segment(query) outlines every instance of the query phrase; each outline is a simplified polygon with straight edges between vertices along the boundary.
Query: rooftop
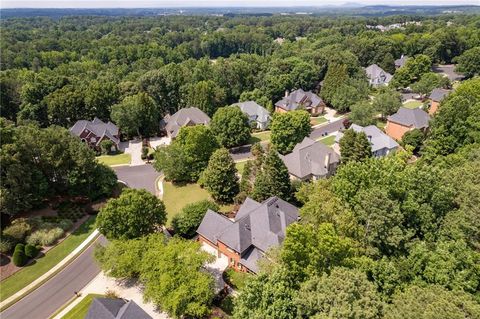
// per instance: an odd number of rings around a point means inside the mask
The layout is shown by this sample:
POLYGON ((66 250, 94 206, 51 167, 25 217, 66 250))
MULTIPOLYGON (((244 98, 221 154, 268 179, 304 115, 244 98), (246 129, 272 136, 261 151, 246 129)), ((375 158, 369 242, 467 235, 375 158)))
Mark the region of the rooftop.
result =
POLYGON ((200 124, 207 125, 210 121, 210 117, 198 108, 194 107, 187 108, 182 108, 172 115, 170 116, 168 115, 163 118, 160 123, 161 128, 164 128, 168 134, 172 137, 176 137, 179 132, 181 127, 200 124))
POLYGON ((412 109, 401 107, 396 113, 388 117, 388 121, 394 122, 402 125, 417 128, 419 129, 428 127, 430 119, 430 116, 426 112, 419 108, 412 109))

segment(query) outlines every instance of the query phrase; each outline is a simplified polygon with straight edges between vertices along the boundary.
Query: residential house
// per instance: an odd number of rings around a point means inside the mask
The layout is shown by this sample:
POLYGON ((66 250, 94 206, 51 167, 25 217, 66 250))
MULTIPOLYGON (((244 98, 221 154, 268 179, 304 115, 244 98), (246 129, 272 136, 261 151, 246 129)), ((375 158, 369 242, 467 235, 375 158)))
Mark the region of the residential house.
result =
POLYGON ((431 93, 429 97, 430 105, 428 112, 431 115, 435 114, 438 110, 441 101, 452 92, 449 90, 444 89, 440 88, 435 88, 431 93))
MULTIPOLYGON (((371 146, 372 153, 374 157, 380 157, 385 156, 395 151, 399 146, 399 144, 389 136, 383 132, 377 127, 375 125, 371 125, 364 127, 354 124, 349 127, 356 132, 363 132, 366 134, 371 146)), ((340 140, 343 136, 343 133, 339 132, 336 136, 335 143, 333 147, 336 152, 340 154, 341 152, 339 145, 340 140)))
POLYGON ((268 126, 271 119, 270 113, 263 107, 253 101, 248 101, 244 102, 240 102, 232 105, 239 107, 241 111, 247 115, 249 119, 250 123, 251 123, 261 130, 265 130, 268 126))
POLYGON ((428 113, 419 108, 412 109, 401 107, 398 112, 392 115, 387 118, 387 123, 385 129, 386 134, 396 140, 401 140, 405 133, 414 129, 419 129, 423 131, 427 130, 429 125, 430 117, 428 113))
POLYGON ((407 61, 408 57, 402 54, 400 58, 394 61, 395 67, 397 69, 405 65, 406 61, 407 61))
POLYGON ((197 230, 199 241, 212 247, 216 250, 219 258, 225 256, 228 258, 229 266, 237 271, 258 273, 258 261, 263 258, 268 250, 273 247, 278 247, 283 241, 286 235, 286 227, 299 219, 298 208, 287 202, 277 197, 272 197, 260 203, 250 198, 246 199, 239 209, 234 219, 230 219, 211 210, 207 211, 200 225, 197 230))
POLYGON ((300 109, 304 109, 312 115, 317 115, 323 113, 326 106, 325 102, 317 95, 311 91, 306 92, 301 89, 297 89, 289 94, 287 90, 285 93, 285 96, 279 101, 275 103, 275 112, 286 112, 295 110, 300 109))
POLYGON ((85 319, 154 319, 149 315, 132 300, 128 301, 123 299, 115 298, 95 298, 92 302, 89 309, 85 319))
POLYGON ((110 121, 106 123, 99 119, 100 118, 94 117, 93 121, 81 120, 77 121, 70 129, 70 132, 74 135, 78 136, 82 141, 86 143, 93 148, 99 149, 100 143, 104 140, 111 140, 114 144, 114 149, 118 149, 118 146, 120 142, 120 135, 118 127, 110 121))
POLYGON ((392 78, 392 75, 384 70, 376 64, 371 65, 364 69, 366 70, 365 71, 370 85, 374 87, 384 86, 388 85, 392 78))
POLYGON ((191 107, 187 108, 182 108, 172 115, 167 114, 160 122, 160 128, 165 131, 168 137, 173 139, 179 134, 180 128, 186 126, 205 125, 209 124, 210 120, 209 116, 199 109, 195 107, 191 107))
POLYGON ((315 180, 333 175, 340 161, 339 155, 331 148, 306 136, 303 141, 295 146, 291 153, 284 155, 280 155, 289 172, 291 179, 306 181, 307 180, 315 180))

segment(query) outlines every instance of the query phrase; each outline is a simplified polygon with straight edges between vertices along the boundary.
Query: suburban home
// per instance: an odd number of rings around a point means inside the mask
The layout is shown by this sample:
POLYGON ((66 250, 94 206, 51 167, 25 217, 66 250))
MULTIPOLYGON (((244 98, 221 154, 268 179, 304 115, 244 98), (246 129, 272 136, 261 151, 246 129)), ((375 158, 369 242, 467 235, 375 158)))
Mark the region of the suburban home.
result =
POLYGON ((120 142, 120 136, 118 127, 110 121, 106 123, 99 119, 100 118, 94 117, 93 121, 81 120, 77 121, 70 129, 70 132, 74 135, 78 136, 82 141, 86 143, 93 148, 98 149, 100 144, 103 140, 108 140, 112 141, 114 145, 113 148, 117 149, 120 142))
POLYGON ((317 95, 311 91, 306 92, 301 89, 297 89, 289 94, 287 90, 285 93, 285 96, 279 101, 275 103, 275 112, 286 112, 295 110, 300 109, 304 109, 312 115, 317 115, 323 113, 326 106, 325 102, 317 95))
POLYGON ((160 122, 160 126, 161 130, 164 130, 168 137, 173 139, 179 134, 180 128, 186 126, 205 125, 209 124, 210 120, 209 116, 199 109, 195 107, 190 107, 188 108, 182 108, 172 115, 167 114, 160 122))
POLYGON ((435 114, 438 110, 441 101, 452 92, 449 90, 444 89, 440 88, 435 88, 431 93, 429 97, 430 105, 428 112, 431 115, 435 114))
POLYGON ((374 87, 384 86, 388 85, 392 78, 392 75, 384 70, 376 64, 371 65, 364 69, 366 70, 365 71, 370 85, 374 87))
POLYGON ((247 115, 251 124, 256 126, 257 129, 263 130, 267 129, 268 126, 271 119, 270 113, 263 107, 253 101, 247 101, 243 102, 239 102, 232 105, 239 107, 241 111, 247 115))
POLYGON ((401 107, 398 112, 392 115, 387 118, 387 123, 385 129, 386 134, 396 140, 401 140, 405 133, 414 129, 419 129, 423 131, 428 129, 430 118, 429 114, 423 110, 419 108, 412 109, 401 107))
POLYGON ((283 241, 286 235, 286 227, 299 219, 298 208, 287 202, 277 197, 271 197, 260 203, 248 197, 239 209, 234 219, 230 219, 211 210, 207 211, 200 225, 197 230, 199 241, 214 248, 219 258, 225 256, 228 258, 229 267, 237 271, 257 273, 259 269, 257 263, 265 254, 270 248, 279 246, 283 241))
MULTIPOLYGON (((387 155, 396 150, 400 146, 397 142, 383 132, 375 125, 371 125, 364 127, 354 124, 349 127, 356 132, 363 132, 366 134, 371 146, 372 153, 374 157, 382 157, 387 155)), ((340 154, 341 152, 339 144, 340 140, 343 136, 343 133, 340 132, 336 135, 334 147, 332 148, 340 154)))
POLYGON ((128 301, 123 299, 115 298, 95 298, 92 302, 89 309, 85 319, 154 319, 149 315, 132 300, 128 301))
POLYGON ((397 69, 405 65, 406 61, 407 61, 408 57, 402 54, 400 58, 394 61, 395 67, 397 69))
POLYGON ((280 155, 289 172, 291 179, 304 181, 311 180, 316 180, 333 175, 340 161, 339 155, 331 148, 306 136, 303 141, 295 146, 291 153, 284 155, 280 155))

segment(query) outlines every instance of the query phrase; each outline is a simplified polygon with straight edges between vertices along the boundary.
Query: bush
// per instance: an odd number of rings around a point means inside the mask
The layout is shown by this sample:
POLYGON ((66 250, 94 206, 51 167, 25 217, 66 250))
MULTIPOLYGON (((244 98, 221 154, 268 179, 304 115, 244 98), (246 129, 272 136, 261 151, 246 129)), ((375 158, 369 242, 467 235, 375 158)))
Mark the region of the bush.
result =
POLYGON ((30 258, 34 258, 38 255, 39 251, 35 246, 28 244, 25 247, 25 255, 30 258))
POLYGON ((3 234, 5 236, 11 238, 14 242, 18 243, 19 242, 23 242, 31 230, 31 227, 27 220, 23 218, 15 220, 10 226, 9 226, 4 229, 3 234))
POLYGON ((26 264, 27 258, 23 251, 15 251, 13 255, 13 262, 15 266, 20 267, 24 266, 26 264))
POLYGON ((10 252, 13 248, 13 242, 10 240, 5 238, 1 238, 0 241, 0 253, 6 254, 10 252))
POLYGON ((195 203, 188 204, 182 209, 181 213, 175 216, 172 221, 172 226, 176 234, 183 237, 187 238, 191 238, 195 235, 196 231, 208 209, 215 211, 219 211, 219 206, 215 203, 211 201, 207 200, 203 200, 195 203))
POLYGON ((100 146, 102 154, 106 155, 111 153, 112 148, 114 145, 114 143, 110 140, 104 140, 100 142, 100 146))
POLYGON ((56 241, 64 235, 64 230, 58 227, 56 227, 49 230, 46 229, 38 230, 31 234, 27 239, 27 243, 34 246, 38 245, 45 246, 49 246, 53 245, 56 241))
POLYGON ((19 251, 21 252, 25 252, 25 245, 20 243, 15 246, 15 250, 14 250, 15 252, 19 251))
POLYGON ((143 147, 142 149, 141 158, 143 160, 147 159, 148 153, 149 151, 147 147, 143 147))
POLYGON ((72 228, 73 224, 73 222, 69 219, 62 219, 57 223, 58 227, 59 227, 65 231, 66 231, 72 228))

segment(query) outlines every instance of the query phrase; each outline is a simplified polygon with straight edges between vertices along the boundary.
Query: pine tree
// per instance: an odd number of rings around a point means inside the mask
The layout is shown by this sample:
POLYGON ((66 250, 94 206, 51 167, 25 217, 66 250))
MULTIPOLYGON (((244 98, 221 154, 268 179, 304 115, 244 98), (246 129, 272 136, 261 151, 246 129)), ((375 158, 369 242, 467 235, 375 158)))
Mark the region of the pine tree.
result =
POLYGON ((207 167, 203 173, 202 180, 204 186, 216 201, 226 203, 230 203, 239 191, 238 179, 236 175, 237 171, 234 163, 227 149, 221 148, 213 153, 210 159, 207 167))
POLYGON ((285 165, 274 148, 271 148, 266 155, 261 171, 256 175, 252 197, 258 201, 262 201, 272 196, 277 196, 285 200, 291 200, 291 191, 292 189, 288 171, 285 165))
POLYGON ((362 161, 367 158, 372 156, 371 149, 371 145, 369 140, 364 132, 360 132, 358 133, 351 129, 344 132, 344 134, 340 141, 341 160, 344 164, 350 161, 362 161))

